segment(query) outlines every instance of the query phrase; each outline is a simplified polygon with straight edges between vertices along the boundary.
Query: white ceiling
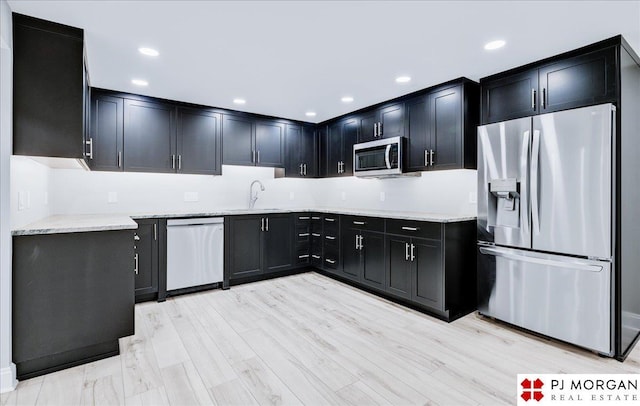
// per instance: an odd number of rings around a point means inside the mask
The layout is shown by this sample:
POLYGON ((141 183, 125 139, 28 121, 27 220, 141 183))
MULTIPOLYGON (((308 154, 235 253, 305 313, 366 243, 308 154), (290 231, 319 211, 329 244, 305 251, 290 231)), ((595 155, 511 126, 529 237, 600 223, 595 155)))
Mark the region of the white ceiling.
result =
POLYGON ((9 1, 11 10, 85 29, 91 86, 314 122, 322 121, 372 104, 462 76, 477 80, 482 77, 620 34, 640 53, 640 1, 263 1, 9 1), (486 52, 482 45, 494 39, 505 39, 508 45, 498 51, 486 52), (159 49, 160 57, 150 58, 137 53, 140 45, 159 49), (147 79, 150 85, 142 89, 131 84, 131 78, 147 79), (400 74, 412 76, 411 83, 399 85, 393 80, 400 74), (339 100, 344 95, 354 96, 354 102, 346 105, 339 100), (248 100, 244 106, 234 105, 232 101, 238 97, 248 100), (304 117, 308 110, 318 112, 315 118, 304 117))

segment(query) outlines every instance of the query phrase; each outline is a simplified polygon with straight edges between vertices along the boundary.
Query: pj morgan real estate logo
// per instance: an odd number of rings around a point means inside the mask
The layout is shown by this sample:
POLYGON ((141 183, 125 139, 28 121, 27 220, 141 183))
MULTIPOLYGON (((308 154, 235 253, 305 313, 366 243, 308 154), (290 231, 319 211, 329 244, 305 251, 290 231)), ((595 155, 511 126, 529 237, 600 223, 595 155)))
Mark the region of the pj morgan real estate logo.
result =
POLYGON ((579 405, 608 405, 623 406, 640 405, 640 374, 517 374, 517 406, 558 405, 568 406, 579 405))

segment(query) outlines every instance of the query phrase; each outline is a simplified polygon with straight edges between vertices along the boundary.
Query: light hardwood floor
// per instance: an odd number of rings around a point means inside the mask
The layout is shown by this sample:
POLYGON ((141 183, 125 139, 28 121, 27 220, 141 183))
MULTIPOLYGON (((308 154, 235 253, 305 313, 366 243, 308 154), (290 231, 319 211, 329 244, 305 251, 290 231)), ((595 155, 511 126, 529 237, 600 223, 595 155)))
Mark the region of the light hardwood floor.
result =
POLYGON ((282 404, 337 405, 512 404, 516 401, 516 373, 640 373, 640 345, 623 364, 571 346, 550 341, 521 332, 472 314, 449 324, 368 294, 315 273, 298 275, 234 287, 227 291, 218 290, 182 296, 160 303, 150 302, 136 305, 136 335, 120 340, 121 355, 21 382, 16 390, 1 396, 1 405, 76 405, 80 404, 175 405, 249 405, 282 404))

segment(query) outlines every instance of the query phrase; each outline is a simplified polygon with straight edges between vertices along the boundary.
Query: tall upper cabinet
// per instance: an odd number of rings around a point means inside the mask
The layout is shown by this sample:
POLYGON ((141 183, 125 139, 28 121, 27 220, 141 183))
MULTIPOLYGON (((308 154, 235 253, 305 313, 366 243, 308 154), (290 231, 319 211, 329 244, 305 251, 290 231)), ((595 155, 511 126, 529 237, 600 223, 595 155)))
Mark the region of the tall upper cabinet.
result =
POLYGON ((13 56, 14 60, 13 81, 13 153, 19 155, 57 157, 83 159, 91 153, 91 144, 87 138, 90 90, 84 50, 84 34, 82 29, 72 27, 14 13, 13 18, 13 56))

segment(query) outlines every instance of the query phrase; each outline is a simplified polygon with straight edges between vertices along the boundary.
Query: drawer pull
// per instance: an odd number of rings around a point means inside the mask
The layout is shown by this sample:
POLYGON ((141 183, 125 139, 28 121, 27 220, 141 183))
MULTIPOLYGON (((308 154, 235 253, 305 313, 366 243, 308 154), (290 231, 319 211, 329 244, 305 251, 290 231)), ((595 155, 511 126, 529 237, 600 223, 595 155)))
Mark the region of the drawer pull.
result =
POLYGON ((320 256, 318 255, 312 255, 312 258, 316 259, 320 259, 320 256))
POLYGON ((334 222, 335 220, 335 218, 325 218, 325 221, 334 222))
POLYGON ((308 233, 299 233, 299 237, 307 237, 311 234, 308 233))
POLYGON ((313 216, 311 219, 314 220, 320 220, 320 217, 313 216))
POLYGON ((366 223, 367 222, 359 221, 353 221, 353 224, 356 225, 365 225, 366 223))
POLYGON ((325 261, 331 264, 335 264, 336 262, 335 260, 327 259, 325 259, 325 261))
POLYGON ((411 231, 417 231, 420 229, 417 227, 410 227, 404 226, 403 225, 402 230, 411 231))
POLYGON ((308 220, 311 218, 307 216, 304 217, 299 217, 299 220, 308 220))
POLYGON ((300 259, 309 258, 309 254, 302 254, 304 255, 299 255, 298 258, 300 259))
POLYGON ((326 239, 330 240, 334 240, 337 238, 334 236, 325 236, 326 239))
POLYGON ((312 236, 315 237, 319 237, 322 235, 318 233, 312 233, 312 236))

